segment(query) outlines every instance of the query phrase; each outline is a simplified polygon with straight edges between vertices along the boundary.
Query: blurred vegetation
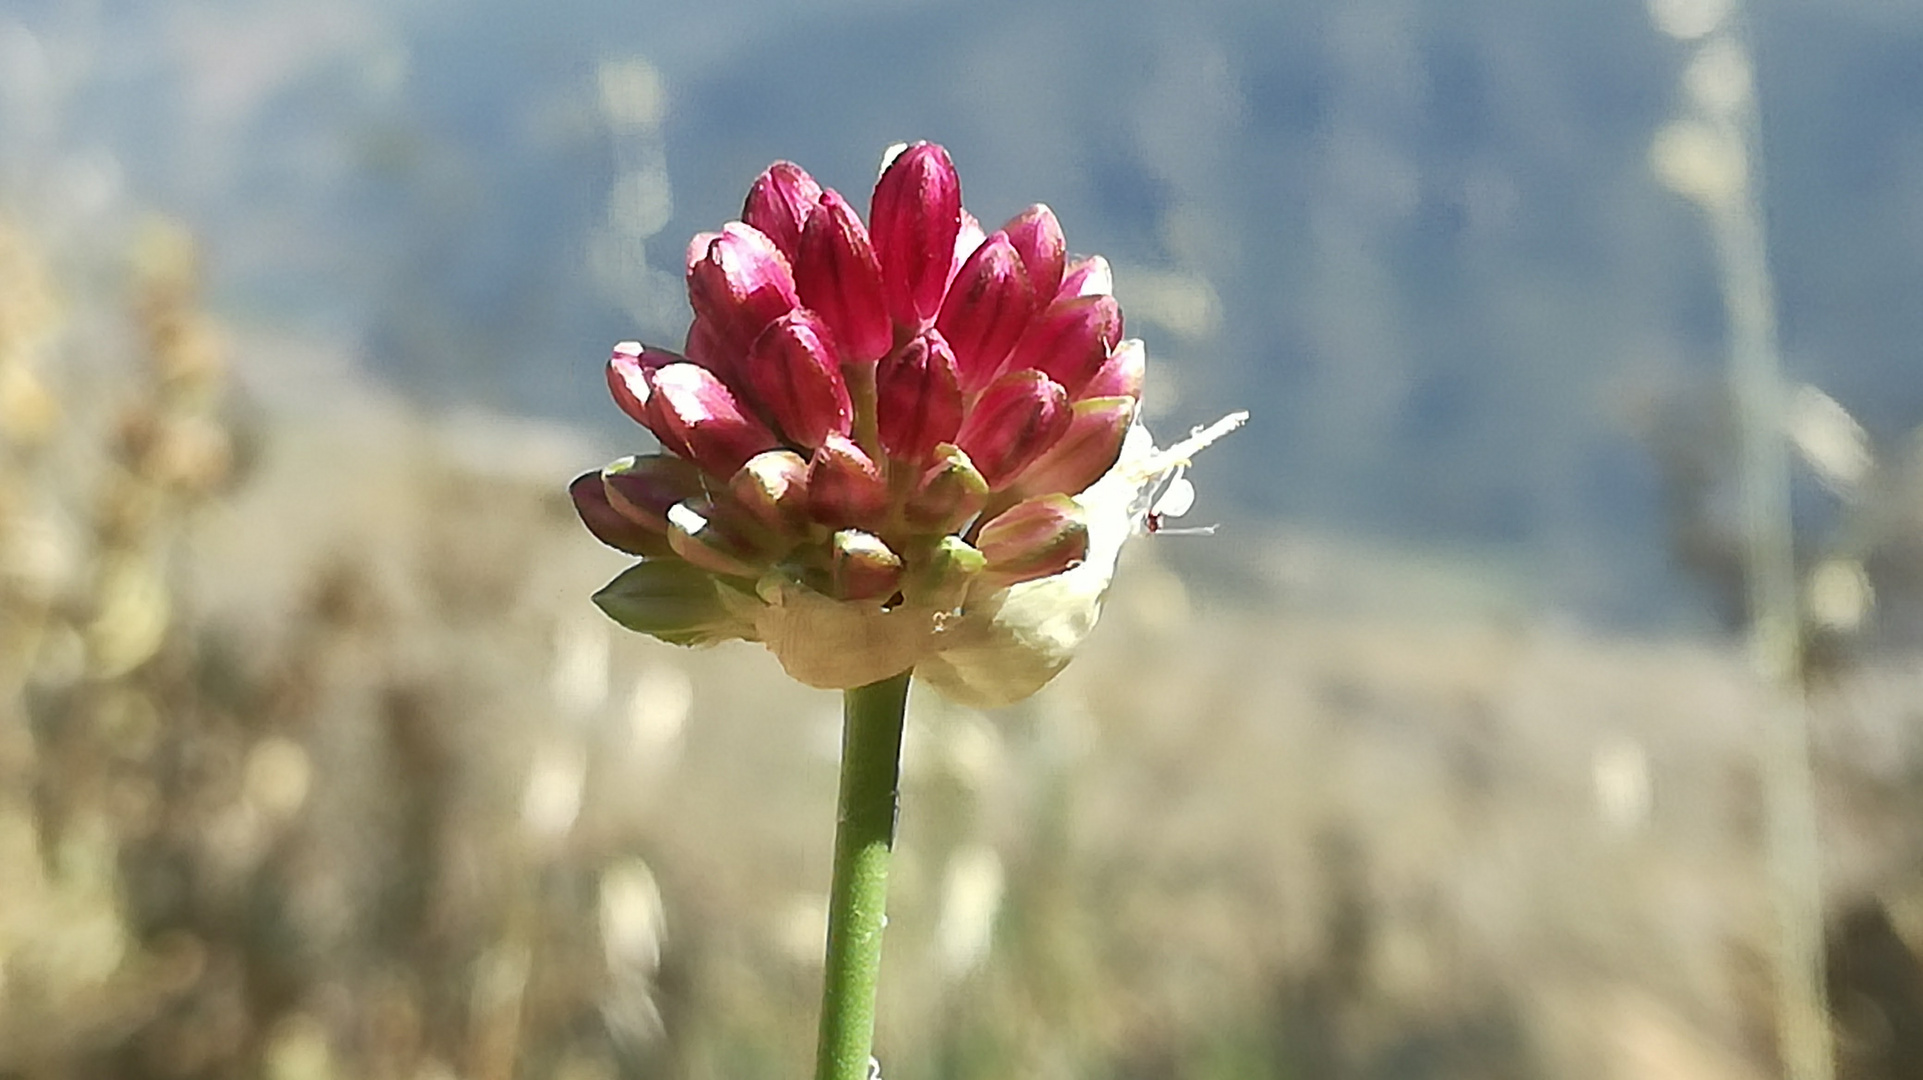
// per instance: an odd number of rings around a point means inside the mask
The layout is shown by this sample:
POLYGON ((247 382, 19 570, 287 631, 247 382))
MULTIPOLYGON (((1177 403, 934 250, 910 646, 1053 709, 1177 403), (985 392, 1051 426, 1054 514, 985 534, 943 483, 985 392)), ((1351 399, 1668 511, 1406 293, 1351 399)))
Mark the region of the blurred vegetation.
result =
MULTIPOLYGON (((334 411, 325 424, 250 410, 225 378, 228 339, 199 308, 193 247, 173 225, 142 231, 124 271, 65 280, 31 233, 10 225, 0 248, 0 386, 5 386, 5 697, 0 699, 0 1077, 741 1077, 798 1075, 809 1057, 834 783, 836 699, 794 687, 753 647, 685 652, 612 631, 581 599, 620 559, 584 541, 544 460, 581 451, 506 420, 467 429, 405 408, 334 411), (76 364, 79 323, 126 347, 76 364)), ((1179 539, 1135 548, 1093 651, 1034 703, 993 718, 915 698, 880 1041, 889 1077, 1746 1078, 1771 1073, 1752 688, 1737 657, 1712 644, 1613 640, 1521 622, 1299 597, 1288 615, 1198 609, 1163 557, 1179 539)), ((1847 1078, 1909 1075, 1923 976, 1909 945, 1923 916, 1923 770, 1913 669, 1869 656, 1835 668, 1820 696, 1838 914, 1831 957, 1847 1078)))
MULTIPOLYGON (((1206 463, 1232 519, 1221 539, 1137 544, 1091 652, 1032 704, 991 717, 915 697, 880 1043, 889 1078, 1748 1080, 1774 1074, 1755 688, 1728 642, 1666 628, 1743 625, 1733 452, 1713 272, 1698 231, 1648 160, 1682 57, 1632 5, 1225 3, 1183 9, 841 4, 774 16, 767 5, 140 4, 127 9, 33 0, 0 20, 0 496, 0 1077, 778 1078, 809 1061, 834 788, 835 698, 795 688, 753 647, 687 653, 613 632, 584 599, 623 562, 582 536, 559 484, 632 445, 515 414, 612 417, 591 366, 612 339, 680 331, 679 239, 732 213, 746 177, 779 154, 858 192, 879 146, 907 134, 949 142, 985 219, 1046 196, 1078 246, 1115 257, 1133 325, 1151 340, 1158 423, 1248 405, 1259 422, 1206 463), (213 260, 177 225, 131 221, 144 198, 186 208, 213 260)), ((1754 7, 1771 229, 1795 396, 1796 504, 1829 893, 1829 989, 1846 1080, 1913 1077, 1923 1059, 1923 678, 1923 399, 1915 331, 1918 11, 1868 1, 1754 7)))

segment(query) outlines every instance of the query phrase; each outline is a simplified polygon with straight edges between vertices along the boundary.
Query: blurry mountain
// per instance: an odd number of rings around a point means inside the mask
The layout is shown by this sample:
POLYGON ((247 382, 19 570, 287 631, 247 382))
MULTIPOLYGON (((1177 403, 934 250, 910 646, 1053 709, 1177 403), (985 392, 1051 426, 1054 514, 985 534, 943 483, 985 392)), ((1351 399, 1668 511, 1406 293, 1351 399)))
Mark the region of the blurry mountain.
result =
MULTIPOLYGON (((1270 518, 1439 547, 1489 549, 1531 577, 1539 603, 1603 622, 1670 621, 1697 603, 1669 556, 1658 465, 1619 406, 1642 385, 1712 378, 1721 362, 1721 305, 1700 221, 1649 176, 1647 144, 1672 109, 1685 48, 1653 31, 1640 5, 1508 0, 1231 0, 1185 5, 888 4, 856 0, 797 8, 755 0, 673 3, 238 2, 146 4, 29 0, 0 19, 0 153, 8 185, 50 205, 81 196, 75 174, 190 216, 209 241, 228 313, 347 344, 384 378, 426 403, 573 418, 602 430, 610 453, 630 440, 604 402, 596 367, 609 342, 634 335, 676 345, 686 321, 677 279, 685 237, 732 215, 753 173, 777 156, 799 160, 861 205, 883 145, 933 137, 955 152, 971 209, 991 225, 1040 198, 1057 208, 1074 247, 1114 259, 1131 326, 1152 349, 1151 420, 1173 430, 1246 405, 1257 419, 1207 463, 1215 515, 1246 528, 1270 518)), ((1923 306, 1912 302, 1923 273, 1923 7, 1872 1, 1802 6, 1771 0, 1750 9, 1763 111, 1767 205, 1786 347, 1796 377, 1825 387, 1882 441, 1923 421, 1923 306)))

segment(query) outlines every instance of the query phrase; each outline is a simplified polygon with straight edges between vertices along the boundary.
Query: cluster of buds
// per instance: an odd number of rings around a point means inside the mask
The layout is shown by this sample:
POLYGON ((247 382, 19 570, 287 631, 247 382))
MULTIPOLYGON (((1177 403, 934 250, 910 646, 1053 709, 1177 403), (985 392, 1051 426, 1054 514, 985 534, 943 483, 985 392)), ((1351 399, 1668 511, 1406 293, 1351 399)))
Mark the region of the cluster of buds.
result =
POLYGON ((573 503, 595 537, 642 560, 595 597, 604 611, 628 627, 685 645, 737 638, 766 642, 794 678, 827 689, 862 685, 916 666, 956 642, 971 613, 992 617, 1012 588, 1065 574, 1090 557, 1089 509, 1079 497, 1115 465, 1138 409, 1146 359, 1141 341, 1125 340, 1108 264, 1100 256, 1070 261, 1055 214, 1036 204, 989 234, 962 207, 959 180, 944 148, 923 142, 898 150, 877 181, 866 226, 842 196, 787 161, 771 165, 751 186, 740 220, 694 238, 687 255, 687 286, 695 318, 680 354, 630 342, 616 347, 607 367, 608 386, 622 411, 653 433, 663 451, 625 458, 572 483, 573 503))

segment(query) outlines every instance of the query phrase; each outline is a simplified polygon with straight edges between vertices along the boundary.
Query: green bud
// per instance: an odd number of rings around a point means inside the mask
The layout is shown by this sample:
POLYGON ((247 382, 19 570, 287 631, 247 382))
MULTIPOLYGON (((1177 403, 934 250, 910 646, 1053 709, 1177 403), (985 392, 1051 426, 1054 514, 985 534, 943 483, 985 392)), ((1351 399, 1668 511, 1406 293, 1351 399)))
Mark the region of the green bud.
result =
POLYGON ((905 599, 910 603, 941 611, 952 611, 962 606, 970 586, 987 564, 987 559, 981 552, 958 536, 947 535, 925 550, 911 553, 907 572, 901 586, 905 599))
POLYGON ((958 532, 980 514, 989 497, 989 484, 962 449, 952 444, 943 444, 936 448, 933 464, 924 472, 916 489, 903 509, 903 519, 910 529, 922 534, 942 534, 958 532))
POLYGON ((678 645, 706 644, 742 636, 745 626, 724 606, 715 582, 708 573, 678 558, 645 559, 624 571, 591 598, 604 613, 624 627, 678 645))

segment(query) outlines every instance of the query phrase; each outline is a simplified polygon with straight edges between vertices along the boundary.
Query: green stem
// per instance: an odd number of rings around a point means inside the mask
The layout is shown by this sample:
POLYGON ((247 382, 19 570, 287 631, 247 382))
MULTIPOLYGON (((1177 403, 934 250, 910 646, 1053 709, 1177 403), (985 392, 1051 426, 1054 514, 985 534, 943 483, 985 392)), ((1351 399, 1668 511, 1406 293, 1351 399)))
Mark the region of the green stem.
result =
POLYGON ((844 692, 844 734, 816 1072, 815 1080, 863 1080, 868 1074, 875 1024, 875 1002, 885 915, 887 876, 899 805, 899 759, 910 672, 844 692))

